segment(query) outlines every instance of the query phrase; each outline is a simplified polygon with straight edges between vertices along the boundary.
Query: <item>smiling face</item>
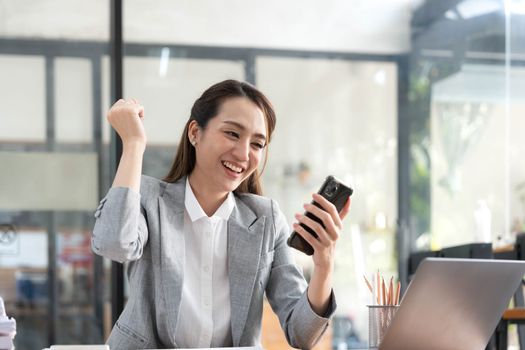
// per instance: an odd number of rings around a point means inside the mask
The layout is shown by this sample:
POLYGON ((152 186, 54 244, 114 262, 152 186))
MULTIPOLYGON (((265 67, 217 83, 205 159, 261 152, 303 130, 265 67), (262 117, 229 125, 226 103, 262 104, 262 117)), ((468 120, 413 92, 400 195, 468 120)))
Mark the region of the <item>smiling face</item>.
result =
POLYGON ((220 106, 217 115, 211 118, 204 129, 200 128, 195 120, 189 124, 188 135, 190 142, 195 139, 196 161, 195 166, 190 176, 207 190, 222 194, 233 191, 258 168, 266 146, 266 127, 264 114, 256 104, 246 97, 233 97, 225 100, 220 106))

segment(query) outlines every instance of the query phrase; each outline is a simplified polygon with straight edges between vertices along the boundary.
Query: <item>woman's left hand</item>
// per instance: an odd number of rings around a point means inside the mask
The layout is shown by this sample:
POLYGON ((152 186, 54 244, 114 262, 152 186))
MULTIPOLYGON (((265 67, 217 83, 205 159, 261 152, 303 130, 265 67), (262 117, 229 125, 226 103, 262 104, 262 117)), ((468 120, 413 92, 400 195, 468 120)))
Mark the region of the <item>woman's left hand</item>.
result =
POLYGON ((334 262, 334 255, 336 242, 343 228, 342 221, 349 211, 351 201, 349 197, 342 210, 338 213, 334 205, 316 192, 312 196, 315 202, 323 208, 321 209, 310 203, 304 205, 305 210, 319 218, 323 223, 324 227, 320 224, 309 218, 303 214, 296 214, 295 217, 299 223, 294 223, 293 226, 294 230, 302 236, 314 249, 313 259, 315 269, 324 270, 328 272, 332 270, 334 262), (301 223, 309 227, 319 236, 316 238, 298 224, 301 223))

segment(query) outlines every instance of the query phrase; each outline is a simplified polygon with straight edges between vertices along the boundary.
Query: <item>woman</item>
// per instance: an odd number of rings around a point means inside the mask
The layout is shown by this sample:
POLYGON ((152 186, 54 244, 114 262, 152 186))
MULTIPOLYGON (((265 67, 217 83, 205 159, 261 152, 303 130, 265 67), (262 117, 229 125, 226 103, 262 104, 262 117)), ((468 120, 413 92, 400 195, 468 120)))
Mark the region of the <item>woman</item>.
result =
POLYGON ((163 181, 141 175, 142 159, 147 142, 143 126, 144 108, 135 100, 118 100, 108 112, 108 120, 124 142, 122 156, 112 187, 94 214, 97 219, 93 232, 92 245, 95 253, 120 262, 130 261, 128 273, 130 288, 129 299, 108 340, 111 349, 222 347, 259 345, 264 292, 279 320, 290 345, 301 348, 313 348, 326 329, 336 306, 331 284, 333 269, 335 244, 342 227, 341 219, 348 213, 350 200, 339 214, 333 205, 317 194, 312 195, 324 210, 307 203, 304 208, 323 220, 324 228, 300 213, 296 215, 297 220, 316 230, 317 240, 296 223, 293 228, 314 247, 314 269, 308 286, 293 259, 291 249, 285 244, 290 232, 283 214, 274 201, 262 196, 258 169, 262 158, 266 156, 269 143, 276 121, 272 106, 265 96, 250 84, 229 80, 211 86, 195 103, 181 138, 175 159, 169 174, 163 181))

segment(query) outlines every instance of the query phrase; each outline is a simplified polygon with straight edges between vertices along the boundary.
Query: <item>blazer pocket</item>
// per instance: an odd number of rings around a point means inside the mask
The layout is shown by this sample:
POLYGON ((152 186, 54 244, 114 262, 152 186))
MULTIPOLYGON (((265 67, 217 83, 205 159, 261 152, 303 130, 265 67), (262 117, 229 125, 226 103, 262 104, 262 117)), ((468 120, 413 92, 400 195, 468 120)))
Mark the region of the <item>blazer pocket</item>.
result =
POLYGON ((143 336, 138 333, 127 326, 118 321, 117 321, 115 325, 117 329, 121 334, 126 336, 130 338, 135 342, 140 345, 144 345, 147 343, 147 339, 143 336))
POLYGON ((272 265, 274 256, 274 251, 270 251, 260 257, 259 265, 258 267, 258 271, 262 270, 272 265))

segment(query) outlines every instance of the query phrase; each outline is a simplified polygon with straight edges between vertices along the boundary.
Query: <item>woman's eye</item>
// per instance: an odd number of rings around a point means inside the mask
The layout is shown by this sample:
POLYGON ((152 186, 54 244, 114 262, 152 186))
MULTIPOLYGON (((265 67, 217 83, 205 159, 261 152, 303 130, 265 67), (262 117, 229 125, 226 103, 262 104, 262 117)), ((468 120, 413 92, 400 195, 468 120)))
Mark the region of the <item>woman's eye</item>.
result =
POLYGON ((226 131, 226 134, 233 137, 238 138, 239 138, 239 134, 235 132, 231 131, 226 131))
POLYGON ((258 143, 252 143, 253 146, 258 149, 262 149, 266 146, 265 145, 258 143))

